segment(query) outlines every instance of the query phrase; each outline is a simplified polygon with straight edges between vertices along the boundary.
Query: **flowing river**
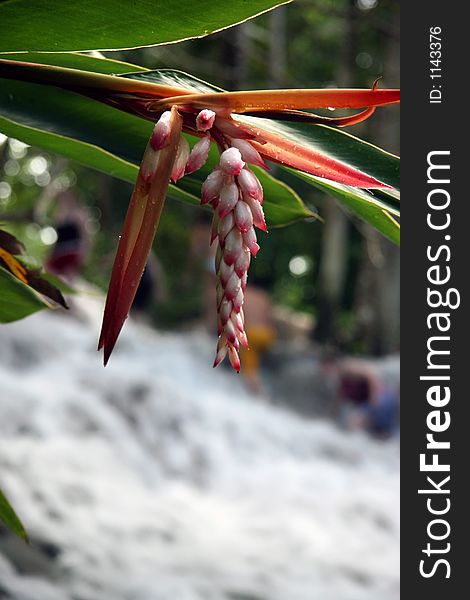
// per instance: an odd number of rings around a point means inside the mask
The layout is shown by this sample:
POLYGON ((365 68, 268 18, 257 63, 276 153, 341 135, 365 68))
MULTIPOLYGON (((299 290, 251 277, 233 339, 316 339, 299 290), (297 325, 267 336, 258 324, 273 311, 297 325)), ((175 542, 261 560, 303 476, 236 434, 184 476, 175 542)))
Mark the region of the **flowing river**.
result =
POLYGON ((378 600, 398 600, 399 490, 398 441, 379 442, 360 434, 345 433, 326 420, 304 418, 264 400, 250 398, 239 376, 224 369, 212 370, 214 340, 201 333, 163 334, 129 321, 106 370, 96 349, 101 307, 90 301, 83 316, 42 313, 0 329, 0 483, 23 519, 32 541, 29 547, 0 529, 0 600, 378 600))

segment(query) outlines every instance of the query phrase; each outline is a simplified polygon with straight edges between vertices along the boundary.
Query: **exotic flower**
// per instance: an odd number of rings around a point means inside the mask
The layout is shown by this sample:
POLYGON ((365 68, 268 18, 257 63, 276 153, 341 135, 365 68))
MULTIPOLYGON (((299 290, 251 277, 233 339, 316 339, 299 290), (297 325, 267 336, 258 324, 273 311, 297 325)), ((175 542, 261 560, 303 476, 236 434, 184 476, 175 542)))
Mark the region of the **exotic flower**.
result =
POLYGON ((216 144, 221 155, 218 165, 202 185, 201 204, 211 204, 214 210, 211 240, 219 239, 216 260, 217 284, 216 289, 219 335, 215 365, 227 354, 234 368, 239 371, 238 348, 248 343, 244 332, 243 299, 251 256, 256 256, 259 248, 254 227, 267 231, 262 206, 263 192, 260 182, 249 166, 266 168, 266 160, 278 163, 306 173, 342 184, 365 189, 389 188, 385 183, 308 143, 279 121, 332 125, 342 127, 358 123, 371 115, 376 107, 399 102, 399 89, 373 89, 271 90, 228 92, 213 91, 204 86, 204 93, 195 93, 196 83, 162 76, 159 83, 149 80, 147 73, 114 76, 2 58, 0 62, 0 76, 64 88, 153 122, 155 126, 145 150, 120 239, 106 302, 99 347, 104 349, 104 360, 106 364, 130 309, 151 248, 170 180, 177 182, 180 178, 201 168, 207 160, 212 142, 216 144), (364 108, 361 112, 351 116, 332 118, 317 116, 303 109, 364 108), (191 150, 181 131, 200 137, 191 150))
MULTIPOLYGON (((289 140, 278 139, 267 128, 257 132, 250 124, 233 120, 227 107, 193 109, 199 102, 184 96, 171 99, 172 105, 170 110, 164 110, 156 124, 144 154, 137 182, 126 219, 108 295, 99 347, 104 347, 106 364, 129 310, 146 263, 170 178, 174 181, 201 168, 207 160, 212 140, 216 142, 220 152, 219 163, 202 184, 201 204, 210 204, 214 210, 211 238, 211 244, 218 239, 215 265, 217 278, 216 297, 219 336, 214 367, 228 355, 231 365, 236 371, 240 370, 239 345, 249 346, 244 327, 243 302, 251 256, 256 257, 259 250, 255 227, 267 231, 262 207, 263 193, 261 183, 248 164, 267 168, 263 157, 284 161, 277 151, 273 156, 273 148, 282 148, 288 160, 296 153, 295 161, 302 165, 310 158, 289 140), (183 123, 192 131, 203 135, 190 151, 187 141, 181 134, 183 123)), ((340 181, 370 187, 387 187, 386 185, 351 169, 342 171, 340 181), (357 182, 358 177, 368 180, 357 182)), ((370 115, 374 109, 367 109, 357 116, 326 120, 341 125, 353 123, 370 115)), ((325 119, 297 111, 285 111, 295 119, 319 122, 325 119)), ((325 166, 328 175, 335 166, 331 158, 325 166)), ((268 111, 279 118, 279 107, 268 111)), ((167 106, 171 101, 166 100, 158 103, 167 106)))

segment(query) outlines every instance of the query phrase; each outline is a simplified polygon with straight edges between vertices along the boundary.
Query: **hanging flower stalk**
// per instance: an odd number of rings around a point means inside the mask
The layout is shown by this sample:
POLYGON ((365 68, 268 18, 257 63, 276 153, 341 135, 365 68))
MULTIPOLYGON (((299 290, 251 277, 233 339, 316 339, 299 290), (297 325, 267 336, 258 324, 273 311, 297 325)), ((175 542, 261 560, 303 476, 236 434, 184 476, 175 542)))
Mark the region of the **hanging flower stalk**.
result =
POLYGON ((219 164, 206 180, 202 188, 202 204, 210 203, 214 209, 214 213, 211 236, 211 244, 218 238, 218 244, 215 262, 217 280, 216 287, 216 300, 218 319, 218 332, 219 338, 214 366, 218 365, 228 354, 231 365, 239 373, 240 367, 238 352, 240 344, 249 347, 244 327, 243 301, 251 255, 256 256, 259 248, 254 227, 267 231, 262 207, 263 195, 261 184, 252 171, 248 170, 247 163, 265 166, 261 157, 248 141, 227 136, 219 136, 219 145, 222 151, 219 164))
MULTIPOLYGON (((262 207, 263 189, 250 164, 265 168, 267 159, 349 185, 367 188, 389 188, 383 182, 323 154, 316 154, 288 136, 279 135, 279 126, 270 130, 268 118, 333 125, 341 127, 357 123, 369 117, 375 111, 375 106, 398 102, 398 90, 376 90, 375 83, 372 90, 306 90, 201 94, 183 94, 144 103, 136 97, 132 98, 134 112, 151 111, 159 116, 144 154, 119 244, 106 302, 99 349, 103 348, 106 365, 130 309, 148 257, 170 180, 175 181, 200 169, 206 162, 212 141, 216 143, 220 153, 220 161, 202 185, 201 204, 210 205, 214 211, 210 244, 217 240, 216 267, 216 298, 219 335, 214 367, 221 363, 227 354, 233 369, 240 372, 239 348, 249 344, 244 328, 243 303, 250 261, 259 251, 255 228, 267 231, 262 207), (356 115, 338 118, 327 118, 298 110, 305 105, 310 107, 314 101, 316 107, 367 108, 356 115), (197 135, 201 138, 191 150, 181 130, 197 135), (264 118, 250 121, 250 115, 264 118)), ((117 94, 111 103, 115 104, 124 101, 117 94)))

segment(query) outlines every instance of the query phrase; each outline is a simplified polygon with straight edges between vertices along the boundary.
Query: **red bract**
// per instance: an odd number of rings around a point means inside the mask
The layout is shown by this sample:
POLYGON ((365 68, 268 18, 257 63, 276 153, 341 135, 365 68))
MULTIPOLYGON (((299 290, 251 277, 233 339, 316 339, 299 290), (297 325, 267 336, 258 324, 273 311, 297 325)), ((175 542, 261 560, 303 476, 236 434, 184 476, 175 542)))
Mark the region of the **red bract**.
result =
MULTIPOLYGON (((182 120, 176 109, 172 107, 168 125, 169 130, 166 140, 166 145, 155 154, 149 141, 146 152, 151 154, 156 168, 150 177, 140 169, 125 221, 114 264, 106 302, 102 328, 98 349, 103 348, 105 365, 108 360, 127 316, 133 301, 148 258, 161 214, 178 148, 181 132, 182 120)), ((147 164, 145 154, 141 165, 147 164)))

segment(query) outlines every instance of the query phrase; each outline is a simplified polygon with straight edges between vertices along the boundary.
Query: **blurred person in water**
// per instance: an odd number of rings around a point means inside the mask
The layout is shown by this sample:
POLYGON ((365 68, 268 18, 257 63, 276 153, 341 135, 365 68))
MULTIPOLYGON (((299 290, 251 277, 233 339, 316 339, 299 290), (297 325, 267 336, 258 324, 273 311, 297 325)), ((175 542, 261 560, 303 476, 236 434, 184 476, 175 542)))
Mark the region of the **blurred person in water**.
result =
POLYGON ((87 208, 78 204, 74 195, 69 192, 65 192, 58 197, 58 209, 55 216, 56 223, 55 228, 57 239, 53 248, 46 262, 46 267, 48 271, 70 281, 74 279, 81 272, 89 252, 91 237, 90 228, 91 218, 87 208))
POLYGON ((379 438, 390 438, 398 429, 398 392, 383 381, 377 368, 370 362, 360 359, 348 359, 338 360, 331 356, 323 361, 323 371, 336 379, 336 398, 334 408, 334 412, 342 426, 350 430, 365 430, 379 438))
POLYGON ((267 353, 272 346, 276 338, 276 333, 273 322, 273 311, 270 297, 266 291, 255 283, 249 283, 246 288, 243 307, 245 318, 245 329, 249 342, 249 348, 240 346, 240 356, 242 364, 242 373, 251 391, 256 394, 262 394, 264 390, 260 373, 263 356, 267 353))
POLYGON ((57 240, 53 250, 47 261, 47 269, 51 272, 70 280, 75 278, 82 268, 86 257, 86 253, 83 242, 83 236, 79 225, 72 220, 68 220, 56 226, 57 240))

